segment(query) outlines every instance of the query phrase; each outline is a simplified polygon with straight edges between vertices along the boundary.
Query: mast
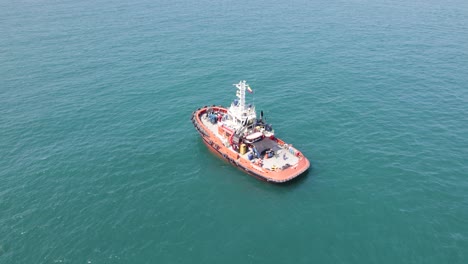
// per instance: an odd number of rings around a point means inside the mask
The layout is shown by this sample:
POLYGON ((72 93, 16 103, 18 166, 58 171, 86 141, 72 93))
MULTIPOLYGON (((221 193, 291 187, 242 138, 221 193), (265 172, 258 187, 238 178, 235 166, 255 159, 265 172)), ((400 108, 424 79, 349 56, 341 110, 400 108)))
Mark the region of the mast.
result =
POLYGON ((248 85, 245 80, 243 80, 236 84, 234 84, 238 90, 236 93, 236 95, 239 99, 239 107, 241 111, 244 111, 245 109, 245 91, 248 86, 248 85))

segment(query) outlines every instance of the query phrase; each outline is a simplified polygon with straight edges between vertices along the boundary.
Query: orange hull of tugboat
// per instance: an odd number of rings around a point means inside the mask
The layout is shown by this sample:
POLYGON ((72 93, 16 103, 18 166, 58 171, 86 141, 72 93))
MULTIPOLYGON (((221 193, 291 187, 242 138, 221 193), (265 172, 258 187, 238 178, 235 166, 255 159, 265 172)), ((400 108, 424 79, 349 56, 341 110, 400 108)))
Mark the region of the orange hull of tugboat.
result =
MULTIPOLYGON (((272 170, 263 168, 247 159, 244 158, 224 145, 220 138, 214 134, 214 132, 204 125, 200 117, 210 109, 226 113, 228 111, 225 107, 212 105, 214 106, 206 106, 197 110, 192 114, 191 119, 194 126, 202 138, 205 144, 209 149, 211 151, 234 166, 250 175, 262 180, 270 182, 281 183, 289 181, 301 175, 308 170, 310 164, 309 160, 298 151, 297 150, 298 163, 293 166, 283 169, 278 169, 272 170)), ((280 146, 286 144, 281 139, 275 138, 274 139, 280 146)))

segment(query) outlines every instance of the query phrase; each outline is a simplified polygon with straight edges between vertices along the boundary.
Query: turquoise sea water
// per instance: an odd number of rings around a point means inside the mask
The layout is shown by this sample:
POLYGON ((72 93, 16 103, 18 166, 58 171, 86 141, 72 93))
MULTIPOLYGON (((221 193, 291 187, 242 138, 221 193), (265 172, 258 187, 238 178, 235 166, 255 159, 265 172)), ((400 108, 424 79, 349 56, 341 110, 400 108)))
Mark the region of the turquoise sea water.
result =
POLYGON ((322 1, 293 0, 277 3, 270 1, 149 1, 69 1, 4 1, 0 2, 0 263, 438 263, 468 263, 468 1, 391 1, 380 0, 322 1), (192 111, 206 104, 230 104, 235 91, 231 84, 246 79, 255 91, 249 98, 273 125, 279 137, 291 143, 309 157, 312 167, 307 175, 287 185, 268 184, 246 175, 212 155, 203 144, 190 121, 192 111))

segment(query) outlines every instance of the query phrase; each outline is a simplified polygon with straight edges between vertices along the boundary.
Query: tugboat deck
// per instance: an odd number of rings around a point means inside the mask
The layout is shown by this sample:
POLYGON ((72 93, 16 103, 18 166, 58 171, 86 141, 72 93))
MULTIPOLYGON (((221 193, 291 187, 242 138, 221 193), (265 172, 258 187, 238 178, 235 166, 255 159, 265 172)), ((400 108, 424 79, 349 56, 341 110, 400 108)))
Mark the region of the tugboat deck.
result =
MULTIPOLYGON (((260 167, 270 170, 274 170, 280 168, 285 168, 296 165, 299 161, 299 158, 293 154, 288 150, 288 145, 281 146, 276 142, 270 139, 266 138, 262 141, 269 141, 274 145, 271 149, 274 153, 272 157, 267 157, 264 155, 259 158, 255 158, 250 161, 253 163, 258 163, 258 159, 262 160, 260 167)), ((213 124, 208 120, 206 112, 201 117, 202 122, 215 136, 218 132, 218 124, 213 124)), ((242 158, 248 160, 249 151, 244 154, 238 154, 242 158)), ((234 153, 238 153, 230 146, 227 148, 234 153)), ((220 140, 224 139, 218 136, 220 140)))

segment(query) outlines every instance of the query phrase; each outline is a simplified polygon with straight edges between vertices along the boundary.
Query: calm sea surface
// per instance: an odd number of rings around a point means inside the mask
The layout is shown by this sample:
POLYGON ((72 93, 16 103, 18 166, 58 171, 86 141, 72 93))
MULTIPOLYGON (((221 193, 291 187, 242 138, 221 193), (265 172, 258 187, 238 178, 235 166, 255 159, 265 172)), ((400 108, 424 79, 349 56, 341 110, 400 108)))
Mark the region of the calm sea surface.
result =
POLYGON ((468 263, 468 2, 464 0, 437 1, 433 0, 269 1, 264 0, 212 1, 176 1, 162 0, 110 1, 0 0, 0 263, 315 263, 468 263), (263 111, 279 137, 293 144, 310 158, 312 166, 307 175, 289 184, 275 185, 256 180, 215 157, 206 148, 190 122, 191 111, 208 104, 228 105, 236 94, 232 84, 244 79, 249 82, 255 93, 247 98, 263 111))

